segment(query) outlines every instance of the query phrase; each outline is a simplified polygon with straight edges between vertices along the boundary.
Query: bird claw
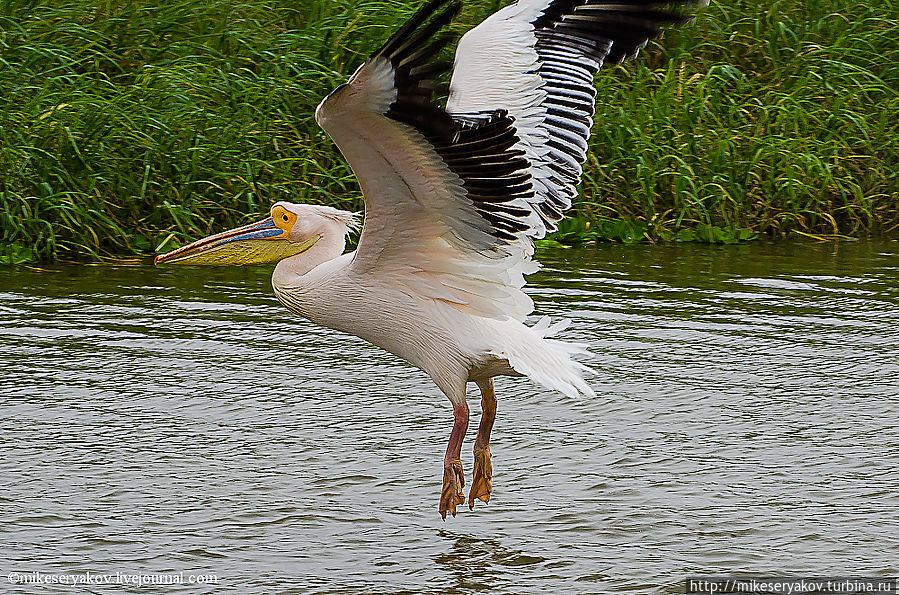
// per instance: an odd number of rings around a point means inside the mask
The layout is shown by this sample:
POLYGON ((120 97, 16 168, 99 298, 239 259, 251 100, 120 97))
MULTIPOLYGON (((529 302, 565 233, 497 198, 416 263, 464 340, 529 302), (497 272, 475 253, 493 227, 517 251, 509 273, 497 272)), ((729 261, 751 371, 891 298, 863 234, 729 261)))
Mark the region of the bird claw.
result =
POLYGON ((460 460, 453 460, 449 466, 445 466, 444 471, 443 486, 440 499, 439 511, 444 521, 448 511, 454 518, 456 515, 456 505, 464 503, 464 496, 462 490, 465 484, 463 468, 460 460))
POLYGON ((493 472, 489 444, 474 452, 474 465, 472 478, 472 482, 469 494, 469 508, 473 510, 476 499, 482 500, 485 504, 489 502, 491 491, 492 493, 492 478, 493 472))

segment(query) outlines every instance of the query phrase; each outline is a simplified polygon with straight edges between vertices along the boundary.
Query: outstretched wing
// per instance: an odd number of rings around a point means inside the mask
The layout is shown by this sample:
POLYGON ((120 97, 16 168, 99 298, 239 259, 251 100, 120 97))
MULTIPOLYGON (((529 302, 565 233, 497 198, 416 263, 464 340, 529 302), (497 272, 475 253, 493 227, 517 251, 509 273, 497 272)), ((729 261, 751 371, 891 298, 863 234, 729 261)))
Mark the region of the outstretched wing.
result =
POLYGON ((449 68, 432 60, 451 38, 441 30, 455 15, 460 5, 443 0, 432 0, 319 106, 315 117, 349 162, 362 188, 365 204, 365 223, 350 271, 357 276, 372 275, 434 299, 438 299, 483 316, 524 318, 534 307, 522 290, 523 275, 537 268, 529 259, 533 248, 526 237, 539 222, 529 203, 535 197, 523 150, 512 148, 519 143, 511 117, 504 111, 491 108, 457 120, 433 102, 434 76, 449 68))
POLYGON ((457 51, 446 111, 460 118, 492 109, 503 109, 515 118, 515 128, 520 140, 513 148, 523 151, 528 162, 535 193, 529 200, 542 221, 533 228, 536 238, 554 229, 576 195, 591 129, 595 95, 594 75, 605 62, 619 62, 635 57, 648 40, 658 35, 663 26, 684 20, 683 6, 702 4, 701 0, 520 0, 494 14, 463 36, 457 51))

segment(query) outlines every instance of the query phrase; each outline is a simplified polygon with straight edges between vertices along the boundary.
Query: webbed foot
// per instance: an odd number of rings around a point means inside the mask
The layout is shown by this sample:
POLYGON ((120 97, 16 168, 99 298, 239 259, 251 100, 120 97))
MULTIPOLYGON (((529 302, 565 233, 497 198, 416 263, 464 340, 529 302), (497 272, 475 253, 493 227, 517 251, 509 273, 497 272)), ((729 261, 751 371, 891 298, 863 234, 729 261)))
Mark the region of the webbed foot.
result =
POLYGON ((489 444, 483 447, 483 449, 475 450, 474 455, 474 465, 471 488, 469 494, 469 508, 473 510, 476 499, 480 499, 485 503, 489 502, 491 491, 492 493, 492 480, 493 472, 489 444))
POLYGON ((460 460, 453 460, 449 466, 445 466, 443 484, 439 506, 439 511, 444 521, 448 511, 454 518, 456 515, 456 505, 464 503, 463 488, 465 484, 464 475, 462 465, 460 460))

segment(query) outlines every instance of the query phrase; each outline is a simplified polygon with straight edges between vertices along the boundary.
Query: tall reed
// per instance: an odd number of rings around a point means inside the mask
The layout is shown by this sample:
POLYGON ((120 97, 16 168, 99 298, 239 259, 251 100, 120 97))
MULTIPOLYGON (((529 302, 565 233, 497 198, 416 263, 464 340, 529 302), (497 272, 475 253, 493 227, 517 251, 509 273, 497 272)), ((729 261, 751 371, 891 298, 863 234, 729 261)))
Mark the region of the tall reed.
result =
MULTIPOLYGON (((273 0, 150 2, 8 0, 0 5, 0 259, 10 262, 44 258, 89 258, 154 252, 256 216, 277 200, 311 201, 360 210, 362 197, 350 170, 312 118, 316 104, 363 60, 418 4, 388 0, 312 0, 302 3, 273 0)), ((577 214, 595 237, 714 240, 745 237, 750 233, 861 234, 899 224, 899 8, 893 0, 860 4, 829 0, 723 1, 701 11, 694 24, 669 33, 633 64, 606 67, 599 78, 596 125, 577 214)), ((502 5, 497 0, 468 2, 462 30, 502 5)))

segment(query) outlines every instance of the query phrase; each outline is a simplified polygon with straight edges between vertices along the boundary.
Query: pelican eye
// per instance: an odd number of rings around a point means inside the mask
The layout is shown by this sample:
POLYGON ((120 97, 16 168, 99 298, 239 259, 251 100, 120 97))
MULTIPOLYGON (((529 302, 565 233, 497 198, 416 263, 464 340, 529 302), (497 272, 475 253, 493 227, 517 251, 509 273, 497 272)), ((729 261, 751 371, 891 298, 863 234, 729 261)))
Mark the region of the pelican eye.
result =
POLYGON ((286 232, 290 231, 297 219, 295 214, 280 206, 277 206, 271 210, 271 216, 273 221, 276 226, 286 232))

